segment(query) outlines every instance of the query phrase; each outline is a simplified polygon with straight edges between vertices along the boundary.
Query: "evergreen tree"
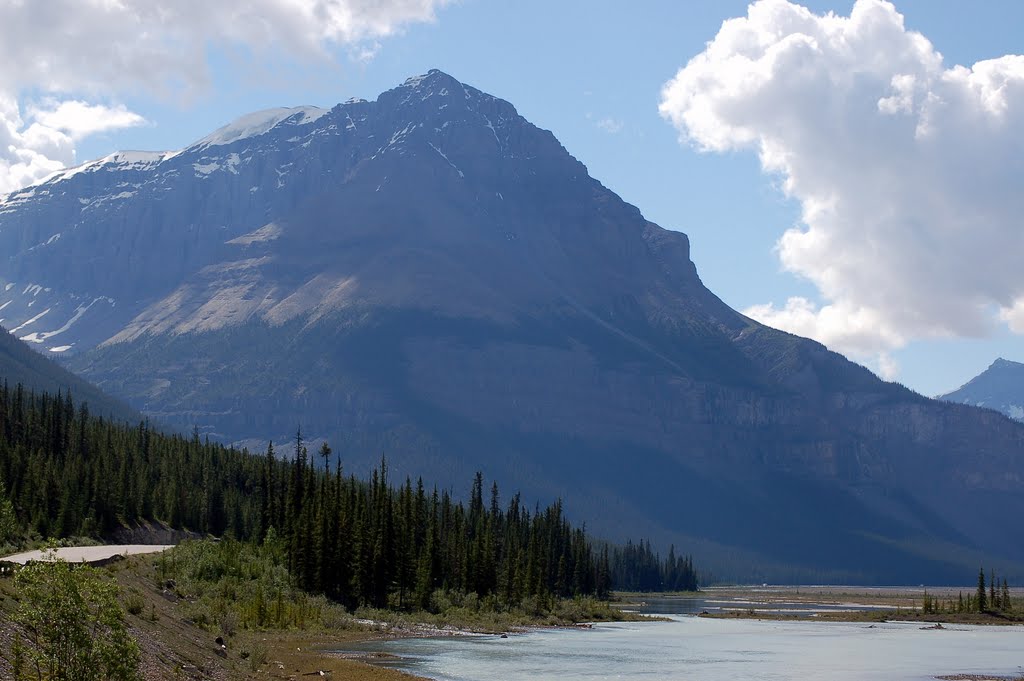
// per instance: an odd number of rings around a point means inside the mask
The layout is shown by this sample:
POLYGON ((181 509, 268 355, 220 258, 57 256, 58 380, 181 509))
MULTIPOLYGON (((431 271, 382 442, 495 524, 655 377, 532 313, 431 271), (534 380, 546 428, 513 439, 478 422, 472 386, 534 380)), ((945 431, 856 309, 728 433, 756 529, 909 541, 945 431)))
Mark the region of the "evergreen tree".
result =
POLYGON ((332 450, 326 441, 324 441, 321 446, 319 450, 319 454, 323 461, 325 474, 329 469, 329 459, 332 453, 332 450))
POLYGON ((983 568, 979 569, 977 590, 975 599, 977 612, 984 612, 987 610, 986 587, 985 576, 983 568))

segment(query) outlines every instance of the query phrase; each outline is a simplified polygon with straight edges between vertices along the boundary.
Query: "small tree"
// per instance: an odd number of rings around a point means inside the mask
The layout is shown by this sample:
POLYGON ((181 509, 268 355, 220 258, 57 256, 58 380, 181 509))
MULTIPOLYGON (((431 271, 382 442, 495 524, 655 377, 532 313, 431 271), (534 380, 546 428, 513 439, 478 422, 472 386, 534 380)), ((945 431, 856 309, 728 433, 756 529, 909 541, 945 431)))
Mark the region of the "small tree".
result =
POLYGON ((62 560, 30 563, 14 577, 21 601, 12 619, 25 631, 25 642, 15 639, 19 650, 13 651, 13 658, 26 660, 16 681, 35 679, 50 679, 54 681, 135 681, 139 679, 139 647, 126 630, 123 611, 117 599, 118 588, 113 582, 102 577, 97 570, 83 565, 73 566, 62 560))
POLYGON ((980 613, 987 611, 986 597, 987 599, 985 575, 982 567, 979 570, 976 600, 977 611, 980 613))
POLYGON ((324 462, 324 468, 325 474, 328 470, 329 464, 329 460, 332 453, 332 449, 325 440, 320 447, 319 454, 322 458, 324 462))
POLYGON ((935 613, 935 601, 928 593, 926 589, 923 594, 922 612, 926 614, 935 613))
POLYGON ((4 546, 16 541, 19 533, 19 526, 12 502, 8 496, 7 490, 2 476, 0 476, 0 546, 4 546))

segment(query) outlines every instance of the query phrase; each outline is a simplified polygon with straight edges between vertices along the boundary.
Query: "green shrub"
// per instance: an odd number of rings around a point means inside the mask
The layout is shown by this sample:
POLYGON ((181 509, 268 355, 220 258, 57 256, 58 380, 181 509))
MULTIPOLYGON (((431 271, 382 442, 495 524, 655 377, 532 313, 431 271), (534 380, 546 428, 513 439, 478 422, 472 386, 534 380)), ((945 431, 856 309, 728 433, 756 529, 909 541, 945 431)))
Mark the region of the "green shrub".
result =
POLYGON ((136 616, 140 615, 143 611, 145 603, 143 596, 139 591, 132 589, 124 596, 124 605, 127 612, 132 615, 136 616))
POLYGON ((139 679, 139 648, 124 624, 124 613, 119 602, 117 585, 94 569, 83 565, 71 565, 61 559, 50 562, 33 562, 19 571, 14 580, 22 600, 11 619, 26 632, 25 640, 15 639, 17 650, 10 651, 16 660, 15 667, 37 670, 24 678, 74 679, 78 681, 135 681, 139 679))

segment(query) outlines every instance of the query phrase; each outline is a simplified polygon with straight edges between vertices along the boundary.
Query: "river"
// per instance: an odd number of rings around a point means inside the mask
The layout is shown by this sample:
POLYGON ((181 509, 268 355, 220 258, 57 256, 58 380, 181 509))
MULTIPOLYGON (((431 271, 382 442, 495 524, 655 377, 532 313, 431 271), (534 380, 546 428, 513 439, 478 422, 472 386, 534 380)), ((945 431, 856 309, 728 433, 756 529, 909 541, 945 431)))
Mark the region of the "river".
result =
POLYGON ((948 674, 987 674, 1012 677, 1024 672, 1024 627, 948 625, 943 630, 923 629, 915 623, 884 624, 710 619, 674 614, 668 622, 596 624, 592 629, 539 630, 502 638, 494 635, 396 640, 371 644, 364 648, 399 656, 392 666, 439 681, 535 681, 539 679, 654 679, 698 681, 792 680, 853 681, 918 681, 948 674))

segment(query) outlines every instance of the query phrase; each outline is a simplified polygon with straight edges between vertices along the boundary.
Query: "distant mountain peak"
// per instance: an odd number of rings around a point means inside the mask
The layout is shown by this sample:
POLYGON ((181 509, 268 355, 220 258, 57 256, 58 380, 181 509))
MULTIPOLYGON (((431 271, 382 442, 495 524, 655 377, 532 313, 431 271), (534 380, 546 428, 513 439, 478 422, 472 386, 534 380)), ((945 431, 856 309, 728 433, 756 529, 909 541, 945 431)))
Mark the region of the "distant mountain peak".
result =
POLYGON ((941 396, 938 399, 994 409, 1018 420, 1024 420, 1024 364, 999 357, 988 368, 956 390, 941 396))

